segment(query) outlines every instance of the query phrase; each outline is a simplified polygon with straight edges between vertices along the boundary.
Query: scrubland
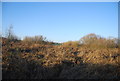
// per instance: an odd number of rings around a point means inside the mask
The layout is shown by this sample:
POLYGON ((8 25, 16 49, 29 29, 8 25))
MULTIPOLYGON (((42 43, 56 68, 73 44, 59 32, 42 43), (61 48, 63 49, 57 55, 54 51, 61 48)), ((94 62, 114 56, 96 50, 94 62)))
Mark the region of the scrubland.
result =
POLYGON ((75 41, 75 42, 70 41, 65 43, 55 45, 54 43, 46 42, 30 42, 23 40, 8 41, 8 39, 7 38, 3 38, 2 43, 2 75, 3 79, 119 79, 120 77, 120 55, 119 48, 117 47, 103 47, 99 48, 96 46, 95 48, 95 43, 93 46, 87 45, 79 45, 78 42, 75 41))

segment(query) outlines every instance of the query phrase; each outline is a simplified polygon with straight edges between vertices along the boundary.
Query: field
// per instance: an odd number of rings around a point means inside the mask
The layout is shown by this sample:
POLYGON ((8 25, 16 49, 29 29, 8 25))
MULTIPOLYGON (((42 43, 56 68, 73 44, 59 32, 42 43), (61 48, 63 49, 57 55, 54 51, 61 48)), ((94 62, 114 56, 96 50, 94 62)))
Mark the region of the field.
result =
POLYGON ((3 79, 119 79, 120 77, 120 54, 118 48, 90 48, 86 46, 67 46, 63 44, 59 45, 49 44, 31 43, 27 43, 21 40, 13 41, 8 42, 6 38, 3 38, 2 43, 2 75, 3 79))

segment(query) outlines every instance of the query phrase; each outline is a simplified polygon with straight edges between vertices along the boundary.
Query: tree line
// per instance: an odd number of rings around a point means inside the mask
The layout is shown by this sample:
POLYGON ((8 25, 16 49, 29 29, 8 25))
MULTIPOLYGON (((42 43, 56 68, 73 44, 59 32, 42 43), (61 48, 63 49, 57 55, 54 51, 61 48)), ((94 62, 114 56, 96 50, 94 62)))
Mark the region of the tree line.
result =
MULTIPOLYGON (((83 37, 79 40, 77 41, 70 41, 62 43, 62 45, 67 46, 76 46, 74 47, 79 46, 84 46, 98 48, 98 47, 101 48, 118 48, 120 45, 120 39, 116 38, 106 38, 102 37, 99 35, 93 34, 95 33, 91 33, 83 37)), ((48 42, 50 41, 47 41, 46 37, 45 37, 41 35, 37 36, 32 36, 34 37, 26 36, 23 40, 24 42, 28 43, 32 42, 30 43, 43 43, 48 42)), ((5 37, 10 41, 19 40, 19 36, 18 38, 13 32, 13 27, 11 26, 10 25, 9 29, 8 29, 5 37)), ((53 43, 55 42, 50 42, 52 43, 53 43)))

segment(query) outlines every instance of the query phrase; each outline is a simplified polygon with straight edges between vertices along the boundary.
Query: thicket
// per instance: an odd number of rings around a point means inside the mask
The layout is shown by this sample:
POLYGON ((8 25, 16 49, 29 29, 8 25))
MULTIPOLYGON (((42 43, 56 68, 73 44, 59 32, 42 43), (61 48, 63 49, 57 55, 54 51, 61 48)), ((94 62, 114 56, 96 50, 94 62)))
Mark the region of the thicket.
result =
POLYGON ((118 39, 114 38, 105 38, 100 36, 93 33, 89 34, 81 38, 79 41, 81 45, 89 47, 98 48, 98 47, 101 48, 117 48, 118 46, 118 39))
MULTIPOLYGON (((70 41, 62 43, 63 46, 67 47, 71 46, 69 47, 73 46, 72 47, 84 46, 94 48, 116 48, 120 47, 120 40, 116 38, 106 38, 102 37, 99 35, 97 35, 93 33, 92 33, 90 34, 89 34, 83 37, 78 41, 70 41)), ((56 45, 60 45, 62 44, 58 44, 53 42, 47 41, 46 37, 41 36, 43 35, 37 35, 39 36, 35 36, 29 37, 31 36, 26 36, 23 40, 23 42, 28 43, 32 43, 47 44, 56 45)), ((6 32, 6 36, 4 36, 8 39, 8 43, 10 41, 15 41, 20 39, 14 34, 13 30, 13 26, 11 25, 6 32)))
POLYGON ((37 36, 35 36, 31 37, 27 36, 23 39, 24 42, 31 43, 45 43, 46 39, 46 37, 44 37, 41 35, 37 36))

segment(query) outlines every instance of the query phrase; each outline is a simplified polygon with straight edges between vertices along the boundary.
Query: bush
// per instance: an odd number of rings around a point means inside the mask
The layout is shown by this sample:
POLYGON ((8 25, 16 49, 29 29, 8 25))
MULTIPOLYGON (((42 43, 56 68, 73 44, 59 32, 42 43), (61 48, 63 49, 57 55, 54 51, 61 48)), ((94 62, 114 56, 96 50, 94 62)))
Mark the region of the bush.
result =
POLYGON ((46 37, 44 37, 40 35, 40 36, 29 37, 25 37, 23 40, 24 42, 33 43, 44 43, 46 41, 46 37))
POLYGON ((90 34, 89 34, 81 38, 79 42, 80 42, 81 45, 83 45, 94 48, 113 48, 117 47, 117 42, 116 44, 117 39, 113 38, 109 38, 107 39, 98 35, 92 33, 90 34))

